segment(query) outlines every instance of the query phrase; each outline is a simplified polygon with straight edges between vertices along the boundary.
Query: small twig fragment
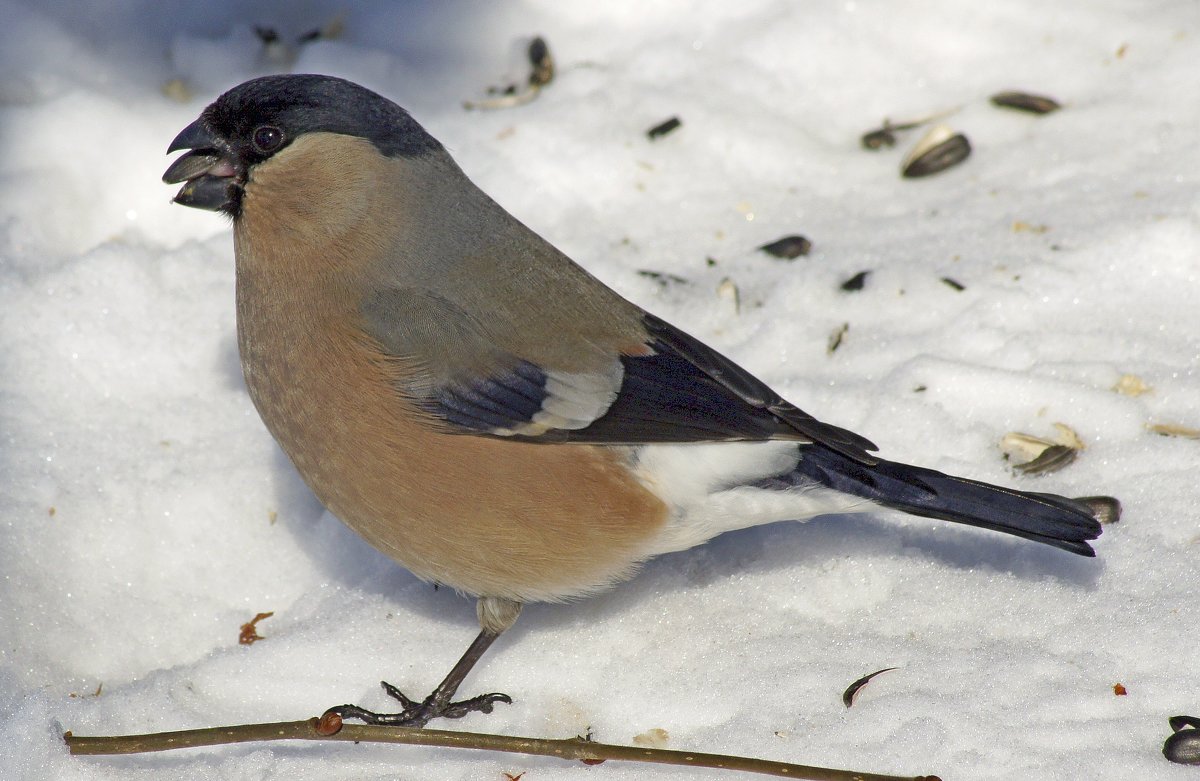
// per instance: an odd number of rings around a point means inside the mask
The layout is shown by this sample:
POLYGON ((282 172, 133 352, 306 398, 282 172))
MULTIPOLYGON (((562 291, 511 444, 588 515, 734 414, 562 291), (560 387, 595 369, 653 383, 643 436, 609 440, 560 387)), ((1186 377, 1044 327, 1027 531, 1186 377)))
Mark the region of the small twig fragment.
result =
POLYGON ((936 776, 895 776, 793 764, 740 756, 597 743, 577 738, 564 740, 546 739, 430 729, 383 726, 342 725, 335 732, 323 731, 317 717, 303 721, 251 724, 126 736, 77 736, 68 731, 63 736, 72 755, 107 755, 139 753, 240 743, 285 740, 313 740, 386 743, 486 750, 597 763, 610 760, 665 764, 695 768, 710 768, 816 781, 938 781, 936 776))
POLYGON ((1012 225, 1012 231, 1015 233, 1030 233, 1038 235, 1044 234, 1050 230, 1049 226, 1045 224, 1036 224, 1027 222, 1023 220, 1015 220, 1012 225))

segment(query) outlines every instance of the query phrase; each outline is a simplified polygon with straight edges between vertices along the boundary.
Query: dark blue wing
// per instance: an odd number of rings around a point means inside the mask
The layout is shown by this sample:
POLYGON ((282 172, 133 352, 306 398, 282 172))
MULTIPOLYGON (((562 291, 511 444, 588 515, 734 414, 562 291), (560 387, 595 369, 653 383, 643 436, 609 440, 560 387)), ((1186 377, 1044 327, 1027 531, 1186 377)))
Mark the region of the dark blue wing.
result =
POLYGON ((541 409, 548 395, 546 388, 546 374, 530 362, 520 361, 510 370, 501 372, 491 377, 479 377, 434 387, 430 395, 421 401, 421 406, 438 415, 450 424, 477 431, 510 430, 530 422, 541 409))

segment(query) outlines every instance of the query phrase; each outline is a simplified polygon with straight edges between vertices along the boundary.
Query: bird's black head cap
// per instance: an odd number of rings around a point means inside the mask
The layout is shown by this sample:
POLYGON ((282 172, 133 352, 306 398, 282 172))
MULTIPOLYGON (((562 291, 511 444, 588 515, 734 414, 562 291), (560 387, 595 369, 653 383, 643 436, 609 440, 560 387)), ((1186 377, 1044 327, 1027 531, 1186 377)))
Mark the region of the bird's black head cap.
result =
POLYGON ((261 161, 306 132, 331 132, 361 137, 369 141, 385 156, 418 156, 442 150, 440 143, 429 134, 403 109, 391 101, 361 86, 343 79, 321 75, 294 74, 266 76, 247 81, 223 94, 203 112, 202 123, 236 147, 235 151, 247 165, 261 161), (260 128, 275 128, 281 133, 281 138, 255 137, 260 128))
POLYGON ((223 212, 236 219, 240 215, 244 188, 253 166, 271 157, 308 132, 330 132, 363 138, 373 144, 380 153, 391 158, 444 155, 444 148, 401 107, 366 88, 342 79, 320 75, 275 75, 250 80, 224 93, 172 140, 167 153, 183 149, 191 150, 170 165, 163 178, 168 184, 185 183, 174 199, 177 204, 223 212))

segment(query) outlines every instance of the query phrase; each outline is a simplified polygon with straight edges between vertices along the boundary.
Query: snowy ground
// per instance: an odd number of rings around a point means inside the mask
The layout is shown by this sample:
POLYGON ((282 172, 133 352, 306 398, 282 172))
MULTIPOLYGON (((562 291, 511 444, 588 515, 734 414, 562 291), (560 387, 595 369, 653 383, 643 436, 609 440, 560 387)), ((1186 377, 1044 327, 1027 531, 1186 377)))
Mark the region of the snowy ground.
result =
POLYGON ((1159 752, 1170 715, 1200 712, 1200 533, 1196 495, 1200 441, 1151 433, 1152 423, 1200 428, 1200 220, 1197 79, 1200 13, 1194 1, 931 3, 650 2, 265 3, 123 3, 0 3, 0 777, 39 779, 478 779, 685 779, 681 770, 393 747, 265 744, 123 758, 69 758, 59 733, 104 734, 304 718, 345 700, 384 707, 380 677, 423 695, 475 633, 471 603, 415 581, 322 511, 261 426, 242 387, 234 342, 232 240, 222 218, 168 204, 166 143, 220 91, 253 75, 284 69, 344 75, 405 104, 503 205, 626 295, 733 356, 810 412, 874 438, 886 456, 1035 490, 1120 496, 1126 512, 1088 561, 1007 537, 879 514, 752 529, 650 563, 636 580, 579 605, 531 607, 465 685, 467 692, 507 690, 517 702, 460 723, 466 729, 625 743, 653 728, 667 731, 669 746, 885 772, 985 779, 1196 779, 1197 769, 1168 764, 1159 752), (948 122, 970 138, 975 152, 964 165, 925 180, 901 180, 898 162, 920 131, 903 134, 895 150, 864 152, 857 137, 880 123, 958 107, 948 122), (559 63, 558 79, 530 106, 467 113, 460 102, 522 72, 515 44, 541 32, 559 63), (1071 425, 1088 445, 1071 467, 1039 478, 1012 474, 997 445, 1007 431, 1052 435, 1055 421, 1071 425), (252 26, 273 25, 287 40, 330 21, 345 8, 343 36, 304 47, 291 65, 266 61, 252 26), (1044 118, 991 107, 986 97, 1006 87, 1049 93, 1066 107, 1044 118), (786 263, 754 249, 791 232, 812 239, 812 255, 786 263), (901 668, 872 682, 849 711, 839 697, 853 679, 887 665, 901 668), (265 610, 261 643, 238 645, 239 625, 265 610), (683 127, 654 142, 644 131, 675 114, 683 127), (1125 373, 1151 388, 1139 396, 1112 390, 1125 373), (864 290, 847 294, 839 283, 869 268, 864 290), (740 310, 716 291, 726 277, 739 288, 740 310), (169 80, 181 79, 191 97, 163 95, 169 80), (664 284, 637 271, 661 271, 687 280, 664 284), (844 322, 850 327, 832 355, 827 339, 844 322))

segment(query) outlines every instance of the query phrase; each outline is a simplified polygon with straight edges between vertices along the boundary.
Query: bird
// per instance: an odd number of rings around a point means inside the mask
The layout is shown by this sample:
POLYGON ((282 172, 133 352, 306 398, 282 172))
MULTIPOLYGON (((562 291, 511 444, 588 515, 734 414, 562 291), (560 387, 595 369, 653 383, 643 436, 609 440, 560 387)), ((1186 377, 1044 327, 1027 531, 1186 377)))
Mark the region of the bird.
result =
POLYGON ((380 713, 347 703, 329 711, 365 722, 420 727, 437 718, 457 718, 513 701, 500 691, 455 701, 464 678, 528 603, 571 601, 631 578, 642 563, 658 555, 690 548, 728 531, 781 520, 803 520, 822 514, 898 511, 1002 532, 1090 558, 1103 522, 1119 517, 1120 502, 1108 496, 1078 498, 1010 489, 880 458, 871 440, 800 410, 734 361, 619 295, 517 219, 473 183, 441 144, 398 104, 354 82, 320 74, 285 74, 254 78, 224 92, 170 142, 167 154, 183 151, 162 176, 167 184, 181 184, 174 203, 224 214, 231 220, 235 253, 237 339, 245 386, 263 422, 314 494, 335 516, 417 577, 475 598, 480 632, 445 678, 422 701, 382 682, 401 710, 380 713))

